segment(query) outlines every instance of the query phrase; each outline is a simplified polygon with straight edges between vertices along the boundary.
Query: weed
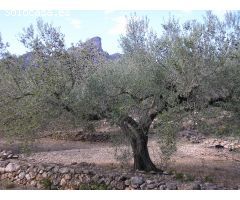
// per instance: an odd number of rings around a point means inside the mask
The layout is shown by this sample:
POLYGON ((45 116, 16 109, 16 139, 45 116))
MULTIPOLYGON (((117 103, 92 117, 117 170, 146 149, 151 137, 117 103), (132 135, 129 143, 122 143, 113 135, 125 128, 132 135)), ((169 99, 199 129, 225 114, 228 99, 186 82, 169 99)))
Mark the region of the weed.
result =
POLYGON ((212 183, 213 181, 213 177, 209 176, 205 176, 204 179, 204 181, 212 183))
POLYGON ((16 185, 14 183, 7 180, 2 180, 0 183, 0 188, 8 189, 12 189, 16 187, 16 185))
POLYGON ((176 173, 175 176, 176 179, 182 181, 184 180, 184 174, 182 173, 176 173))
POLYGON ((195 180, 195 176, 194 176, 190 174, 186 174, 185 177, 185 181, 190 181, 190 182, 195 180))
POLYGON ((40 183, 44 188, 45 189, 50 190, 51 188, 52 183, 50 179, 46 178, 45 178, 41 180, 40 183))
POLYGON ((108 190, 108 186, 105 184, 91 183, 83 183, 79 186, 79 190, 108 190))

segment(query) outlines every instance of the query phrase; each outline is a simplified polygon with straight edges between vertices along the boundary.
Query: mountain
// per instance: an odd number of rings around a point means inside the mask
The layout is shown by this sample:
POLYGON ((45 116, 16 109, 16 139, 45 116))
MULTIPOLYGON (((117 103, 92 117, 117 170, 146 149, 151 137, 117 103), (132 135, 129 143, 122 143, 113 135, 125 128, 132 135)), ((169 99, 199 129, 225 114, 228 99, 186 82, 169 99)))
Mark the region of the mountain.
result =
POLYGON ((90 45, 94 47, 95 47, 95 48, 98 52, 106 57, 106 59, 112 60, 116 60, 120 58, 121 58, 121 54, 119 53, 110 54, 102 49, 102 42, 100 37, 96 36, 97 37, 94 37, 90 39, 89 39, 84 43, 87 45, 89 44, 90 45))
MULTIPOLYGON (((110 54, 102 49, 102 39, 100 37, 96 36, 96 37, 91 38, 86 41, 83 43, 82 44, 83 46, 86 45, 90 46, 91 48, 89 49, 93 48, 100 54, 108 60, 113 60, 111 61, 117 60, 121 58, 122 54, 118 53, 110 54)), ((33 53, 31 52, 27 52, 29 53, 24 54, 18 57, 21 59, 22 59, 23 67, 24 68, 28 67, 30 62, 33 60, 33 53)), ((70 51, 75 51, 76 54, 79 52, 75 50, 78 48, 80 48, 81 47, 76 47, 74 48, 71 47, 67 50, 70 51)))

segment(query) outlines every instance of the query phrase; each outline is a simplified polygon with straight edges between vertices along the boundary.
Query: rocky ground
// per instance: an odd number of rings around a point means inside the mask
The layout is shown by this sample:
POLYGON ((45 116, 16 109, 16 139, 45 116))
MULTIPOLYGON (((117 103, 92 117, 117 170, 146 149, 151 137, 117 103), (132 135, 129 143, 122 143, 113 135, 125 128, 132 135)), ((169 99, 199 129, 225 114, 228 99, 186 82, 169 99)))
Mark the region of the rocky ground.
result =
MULTIPOLYGON (((192 189, 196 188, 207 189, 237 189, 240 185, 240 154, 238 151, 240 145, 239 141, 234 138, 226 138, 222 139, 206 138, 193 131, 187 131, 179 133, 182 139, 178 144, 177 151, 173 156, 171 161, 165 172, 169 178, 171 173, 171 178, 164 179, 165 186, 160 189, 169 189, 173 188, 184 189, 192 189)), ((44 164, 54 163, 60 165, 70 166, 85 163, 94 163, 94 166, 98 166, 102 169, 107 169, 107 175, 111 171, 125 170, 124 173, 131 171, 131 165, 132 161, 130 159, 128 164, 124 166, 114 158, 115 148, 109 142, 103 139, 99 141, 92 140, 93 136, 90 136, 90 141, 86 141, 87 139, 76 141, 56 138, 48 136, 38 139, 32 144, 32 150, 30 154, 19 154, 20 147, 19 143, 9 144, 1 137, 0 148, 5 150, 0 152, 0 160, 5 161, 7 160, 22 159, 29 163, 44 164)), ((156 141, 156 137, 154 135, 150 138, 149 145, 150 154, 154 162, 159 166, 161 165, 161 154, 156 141)), ((155 185, 160 183, 154 177, 146 183, 149 178, 143 175, 145 185, 141 187, 145 189, 158 188, 161 187, 155 185), (153 188, 152 183, 156 183, 153 188)), ((128 174, 130 182, 134 176, 139 177, 139 174, 128 174)), ((123 145, 120 149, 125 149, 123 145)), ((143 183, 138 186, 139 189, 143 183)), ((97 136, 98 140, 101 136, 97 136)), ((146 176, 154 176, 149 174, 146 176)), ((109 137, 104 137, 105 139, 109 137)))

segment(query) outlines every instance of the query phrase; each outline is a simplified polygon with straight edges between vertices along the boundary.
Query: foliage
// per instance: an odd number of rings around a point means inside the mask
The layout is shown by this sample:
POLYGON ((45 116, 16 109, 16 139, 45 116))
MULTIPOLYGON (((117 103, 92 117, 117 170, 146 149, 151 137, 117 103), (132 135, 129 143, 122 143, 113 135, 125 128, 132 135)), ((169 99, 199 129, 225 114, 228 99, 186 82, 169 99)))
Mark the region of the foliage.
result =
POLYGON ((172 112, 165 112, 160 116, 160 120, 156 126, 157 126, 158 134, 158 142, 160 147, 161 153, 161 164, 162 168, 166 168, 171 160, 171 157, 177 149, 176 144, 176 135, 179 129, 178 120, 174 112, 174 117, 172 112))
MULTIPOLYGON (((27 134, 28 138, 30 133, 35 133, 45 127, 50 122, 68 113, 72 113, 72 121, 77 123, 81 112, 80 102, 81 90, 84 85, 84 80, 88 73, 97 68, 101 60, 99 59, 99 63, 96 63, 91 57, 94 52, 88 52, 79 44, 74 48, 79 49, 73 52, 65 48, 64 41, 64 35, 60 33, 59 29, 54 27, 50 24, 38 20, 36 32, 33 25, 27 28, 21 36, 21 42, 32 51, 25 55, 31 57, 26 61, 26 57, 17 57, 13 55, 9 55, 0 61, 0 79, 1 83, 0 90, 1 94, 0 99, 0 129, 7 135, 16 135, 22 138, 27 134), (75 55, 77 51, 79 54, 75 55), (85 69, 87 64, 87 70, 85 69)), ((90 48, 88 45, 86 48, 90 48)))
POLYGON ((202 133, 206 135, 213 135, 217 137, 231 136, 238 137, 240 136, 240 131, 238 114, 231 111, 227 111, 222 108, 218 107, 210 107, 208 108, 194 113, 195 128, 196 129, 202 133))
POLYGON ((125 165, 130 162, 130 161, 132 158, 132 151, 130 145, 129 138, 125 136, 127 135, 122 134, 118 134, 111 137, 111 142, 114 148, 114 156, 116 160, 120 162, 120 163, 125 165))

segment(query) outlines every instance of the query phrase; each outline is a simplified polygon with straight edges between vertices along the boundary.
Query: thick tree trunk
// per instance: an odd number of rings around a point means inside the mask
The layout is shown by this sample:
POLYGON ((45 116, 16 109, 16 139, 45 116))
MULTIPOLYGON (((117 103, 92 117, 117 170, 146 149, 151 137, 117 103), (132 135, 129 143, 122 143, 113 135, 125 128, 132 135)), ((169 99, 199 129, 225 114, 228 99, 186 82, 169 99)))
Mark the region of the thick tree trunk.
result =
POLYGON ((133 152, 134 164, 134 168, 135 170, 152 171, 162 171, 158 169, 157 168, 153 163, 150 157, 147 144, 148 144, 148 137, 140 134, 136 137, 131 138, 131 145, 133 152))
POLYGON ((133 153, 134 163, 134 168, 135 170, 148 171, 154 171, 163 172, 155 166, 150 157, 147 144, 148 144, 148 133, 149 127, 140 127, 138 123, 128 116, 123 122, 122 120, 121 127, 123 131, 130 140, 131 145, 133 153))

